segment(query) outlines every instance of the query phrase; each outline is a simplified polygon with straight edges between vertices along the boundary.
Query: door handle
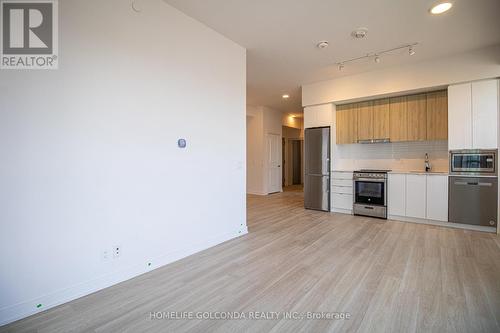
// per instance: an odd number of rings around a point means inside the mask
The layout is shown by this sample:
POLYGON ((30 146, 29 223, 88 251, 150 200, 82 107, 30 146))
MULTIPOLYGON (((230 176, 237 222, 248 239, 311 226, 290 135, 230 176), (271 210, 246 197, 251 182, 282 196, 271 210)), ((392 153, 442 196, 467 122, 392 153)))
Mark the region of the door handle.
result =
POLYGON ((465 182, 457 181, 456 180, 455 185, 465 185, 476 186, 491 187, 492 185, 491 183, 477 182, 465 182))

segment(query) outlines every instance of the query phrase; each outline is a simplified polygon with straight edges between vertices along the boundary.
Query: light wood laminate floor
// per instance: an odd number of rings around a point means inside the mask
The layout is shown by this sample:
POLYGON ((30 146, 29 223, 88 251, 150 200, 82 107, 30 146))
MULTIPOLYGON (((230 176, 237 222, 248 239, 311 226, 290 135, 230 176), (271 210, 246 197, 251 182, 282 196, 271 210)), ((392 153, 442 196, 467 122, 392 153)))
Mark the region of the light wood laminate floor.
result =
POLYGON ((266 197, 248 196, 248 234, 120 284, 1 328, 0 332, 213 332, 296 332, 500 332, 500 239, 496 235, 479 232, 303 210, 302 192, 288 191, 266 197), (150 320, 150 311, 237 311, 348 312, 352 317, 348 320, 150 320))

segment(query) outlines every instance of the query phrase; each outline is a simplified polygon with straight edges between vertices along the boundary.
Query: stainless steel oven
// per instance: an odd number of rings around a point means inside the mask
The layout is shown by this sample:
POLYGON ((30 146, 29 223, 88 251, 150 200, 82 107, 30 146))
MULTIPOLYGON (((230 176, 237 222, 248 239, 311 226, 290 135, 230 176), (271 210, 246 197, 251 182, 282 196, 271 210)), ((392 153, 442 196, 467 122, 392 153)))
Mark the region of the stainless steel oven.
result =
POLYGON ((488 175, 493 176, 497 175, 497 150, 452 150, 450 153, 450 173, 456 175, 488 175))
POLYGON ((387 170, 361 170, 359 171, 355 171, 353 177, 354 186, 353 197, 353 211, 354 215, 361 215, 387 219, 387 170))

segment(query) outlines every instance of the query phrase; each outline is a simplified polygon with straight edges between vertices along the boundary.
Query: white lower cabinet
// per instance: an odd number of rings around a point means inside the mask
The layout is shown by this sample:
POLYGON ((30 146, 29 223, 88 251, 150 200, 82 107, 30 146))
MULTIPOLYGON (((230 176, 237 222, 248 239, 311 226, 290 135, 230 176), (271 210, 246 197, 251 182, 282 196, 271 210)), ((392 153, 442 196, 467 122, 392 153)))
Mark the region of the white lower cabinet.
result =
POLYGON ((439 221, 448 221, 448 176, 440 175, 427 175, 427 219, 439 221))
POLYGON ((332 174, 331 199, 331 203, 332 211, 337 212, 348 213, 352 213, 353 203, 353 172, 334 171, 332 174))
POLYGON ((406 216, 411 217, 425 219, 426 217, 426 175, 412 174, 407 174, 406 177, 406 216))
POLYGON ((332 193, 343 194, 347 194, 351 196, 352 198, 353 194, 353 187, 351 186, 338 186, 332 185, 332 193))
POLYGON ((388 215, 392 215, 405 216, 406 212, 406 175, 402 174, 388 174, 388 187, 387 191, 388 195, 388 215))
POLYGON ((336 193, 332 193, 332 199, 334 211, 336 209, 351 211, 353 207, 353 199, 352 194, 336 193))
POLYGON ((417 219, 423 219, 448 222, 448 176, 435 174, 404 174, 390 173, 388 179, 388 216, 405 217, 417 219))

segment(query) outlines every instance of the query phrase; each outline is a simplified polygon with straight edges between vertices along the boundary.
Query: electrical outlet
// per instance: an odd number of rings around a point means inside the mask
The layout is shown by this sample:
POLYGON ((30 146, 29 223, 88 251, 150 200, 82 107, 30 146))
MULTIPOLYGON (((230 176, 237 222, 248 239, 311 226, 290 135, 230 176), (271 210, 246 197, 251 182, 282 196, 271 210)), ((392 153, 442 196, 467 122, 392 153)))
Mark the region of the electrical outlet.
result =
POLYGON ((104 262, 105 261, 109 260, 110 254, 108 250, 104 250, 103 252, 102 250, 101 257, 104 262))
POLYGON ((116 244, 113 248, 113 257, 116 258, 120 257, 121 253, 121 246, 117 245, 116 244))

